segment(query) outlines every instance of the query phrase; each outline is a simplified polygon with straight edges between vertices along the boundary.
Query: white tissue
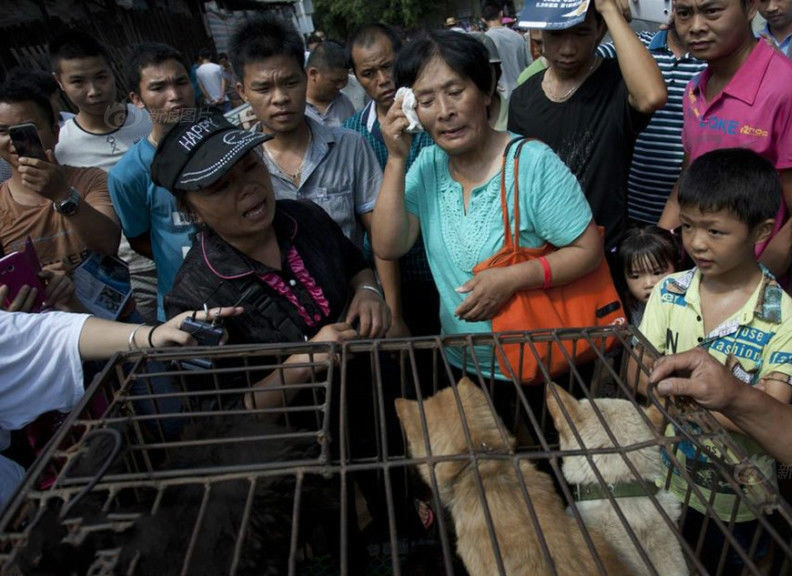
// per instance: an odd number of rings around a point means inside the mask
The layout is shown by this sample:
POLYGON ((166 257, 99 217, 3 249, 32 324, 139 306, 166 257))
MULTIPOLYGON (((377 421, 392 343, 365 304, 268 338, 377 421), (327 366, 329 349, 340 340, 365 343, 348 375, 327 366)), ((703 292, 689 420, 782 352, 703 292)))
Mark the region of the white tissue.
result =
POLYGON ((409 126, 404 130, 409 133, 417 133, 423 131, 423 127, 421 124, 416 111, 417 101, 411 88, 407 87, 401 87, 396 91, 395 99, 397 100, 402 97, 402 110, 409 122, 409 126))

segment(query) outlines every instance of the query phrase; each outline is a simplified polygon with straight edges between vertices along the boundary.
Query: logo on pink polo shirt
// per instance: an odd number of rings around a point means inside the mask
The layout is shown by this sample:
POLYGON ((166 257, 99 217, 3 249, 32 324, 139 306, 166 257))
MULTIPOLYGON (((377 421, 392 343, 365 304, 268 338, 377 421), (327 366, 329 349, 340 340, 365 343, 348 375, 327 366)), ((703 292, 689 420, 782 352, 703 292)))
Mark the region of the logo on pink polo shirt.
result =
POLYGON ((758 127, 752 126, 746 123, 741 125, 739 121, 713 115, 704 118, 698 107, 698 100, 692 89, 692 85, 687 86, 687 95, 691 111, 698 121, 699 127, 726 134, 733 135, 741 135, 765 138, 769 136, 768 130, 758 127))

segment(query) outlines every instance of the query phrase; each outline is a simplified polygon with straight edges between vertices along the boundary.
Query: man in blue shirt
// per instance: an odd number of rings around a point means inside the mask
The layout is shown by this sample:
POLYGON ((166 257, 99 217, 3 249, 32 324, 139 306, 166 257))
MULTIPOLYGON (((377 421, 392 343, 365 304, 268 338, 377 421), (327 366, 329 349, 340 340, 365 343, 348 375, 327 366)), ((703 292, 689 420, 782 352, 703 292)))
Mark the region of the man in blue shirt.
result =
MULTIPOLYGON (((393 66, 402 42, 394 31, 384 24, 369 24, 359 28, 347 41, 347 60, 371 101, 360 111, 346 121, 343 126, 361 134, 373 149, 380 167, 384 170, 388 155, 380 127, 379 117, 384 118, 393 103, 396 89, 393 79, 393 66)), ((439 320, 439 296, 428 263, 423 242, 420 238, 400 261, 402 302, 405 322, 413 335, 417 336, 438 334, 440 329, 439 320)), ((411 148, 407 164, 408 169, 423 148, 432 145, 433 141, 426 132, 419 132, 413 136, 411 148)), ((366 251, 370 253, 370 247, 366 245, 366 251)))
POLYGON ((157 305, 159 320, 165 320, 162 297, 170 291, 176 274, 192 242, 193 224, 180 211, 172 194, 152 182, 150 170, 157 144, 171 123, 197 114, 194 94, 187 67, 180 53, 168 45, 156 43, 144 43, 134 47, 128 61, 128 85, 132 87, 131 98, 134 105, 149 111, 152 122, 152 132, 130 148, 108 175, 108 186, 113 203, 131 247, 136 251, 154 260, 157 267, 158 294, 157 305))
POLYGON ((762 17, 767 21, 761 35, 771 41, 783 53, 788 57, 792 57, 792 0, 759 0, 759 11, 762 17))

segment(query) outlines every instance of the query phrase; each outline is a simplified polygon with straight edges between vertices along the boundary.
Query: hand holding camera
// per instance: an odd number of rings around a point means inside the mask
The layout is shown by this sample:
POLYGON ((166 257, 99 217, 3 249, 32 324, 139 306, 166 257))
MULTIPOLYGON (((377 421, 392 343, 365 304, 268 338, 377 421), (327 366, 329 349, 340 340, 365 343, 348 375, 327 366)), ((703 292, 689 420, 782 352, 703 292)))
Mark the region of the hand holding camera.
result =
POLYGON ((181 324, 179 328, 180 330, 189 334, 196 342, 198 346, 216 346, 220 344, 224 333, 222 325, 218 325, 219 318, 216 317, 211 323, 200 321, 192 317, 187 317, 181 324))

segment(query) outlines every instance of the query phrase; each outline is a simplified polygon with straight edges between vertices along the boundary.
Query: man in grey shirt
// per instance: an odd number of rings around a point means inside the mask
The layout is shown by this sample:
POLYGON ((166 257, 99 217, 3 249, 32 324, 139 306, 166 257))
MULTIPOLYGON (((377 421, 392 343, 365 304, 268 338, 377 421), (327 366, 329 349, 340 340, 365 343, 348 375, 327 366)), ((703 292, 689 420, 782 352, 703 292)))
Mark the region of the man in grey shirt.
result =
MULTIPOLYGON (((230 43, 230 51, 240 78, 239 96, 249 103, 258 121, 256 128, 275 136, 262 145, 263 158, 269 170, 277 199, 305 199, 313 201, 324 209, 358 247, 362 247, 363 233, 369 229, 374 205, 382 179, 382 172, 373 150, 359 133, 339 127, 328 128, 305 114, 307 77, 303 65, 304 60, 302 42, 296 31, 288 24, 271 15, 248 19, 235 30, 230 43)), ((376 269, 392 316, 392 328, 388 335, 403 335, 406 330, 401 315, 401 303, 398 263, 375 258, 376 269)))
POLYGON ((518 76, 532 61, 528 45, 523 36, 502 24, 503 12, 501 4, 494 2, 486 2, 482 7, 482 16, 488 27, 486 34, 494 41, 501 59, 502 76, 501 82, 505 91, 503 96, 508 99, 512 91, 517 85, 518 76))
POLYGON ((347 96, 341 92, 348 82, 348 72, 345 66, 345 54, 342 46, 332 41, 327 41, 318 45, 310 54, 306 62, 307 87, 306 98, 306 115, 328 127, 340 127, 351 116, 355 113, 355 108, 347 96))

